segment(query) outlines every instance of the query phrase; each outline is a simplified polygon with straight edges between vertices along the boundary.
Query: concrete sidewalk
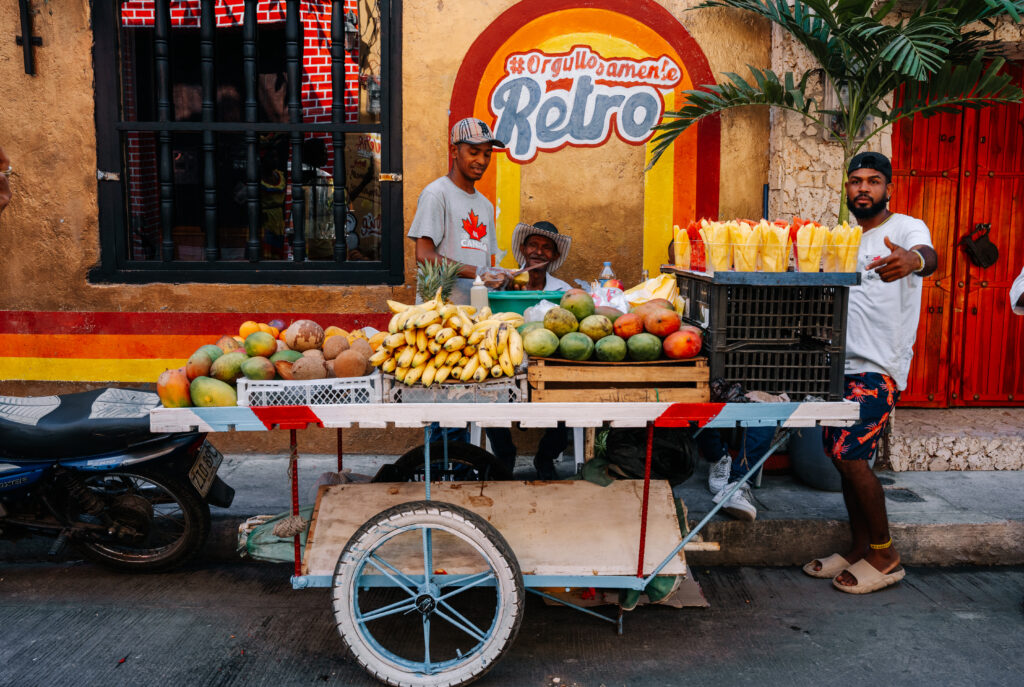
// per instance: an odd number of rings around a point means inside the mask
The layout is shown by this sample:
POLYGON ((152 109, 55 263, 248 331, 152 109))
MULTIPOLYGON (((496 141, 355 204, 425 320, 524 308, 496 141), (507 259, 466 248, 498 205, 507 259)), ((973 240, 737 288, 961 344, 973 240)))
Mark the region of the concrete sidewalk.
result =
MULTIPOLYGON (((991 565, 1024 563, 1024 471, 948 471, 944 472, 881 472, 893 536, 905 563, 912 565, 942 565, 965 564, 991 565)), ((766 476, 761 487, 752 491, 759 514, 754 523, 737 522, 728 516, 716 515, 703 530, 704 540, 720 542, 722 549, 719 553, 695 552, 687 555, 694 565, 795 565, 843 549, 849 537, 841 494, 809 488, 790 475, 766 476)), ((237 491, 231 509, 214 509, 214 525, 207 556, 218 559, 236 558, 237 524, 253 515, 282 513, 291 509, 290 480, 287 455, 226 455, 219 475, 237 491)), ((701 462, 694 476, 674 490, 686 505, 691 526, 699 522, 714 506, 707 488, 707 465, 701 462)), ((313 503, 316 480, 322 473, 337 470, 336 456, 314 455, 299 457, 300 504, 313 503)), ((351 455, 344 458, 345 469, 371 477, 381 465, 395 459, 391 456, 351 455)), ((524 480, 535 478, 529 456, 520 456, 515 475, 524 480)), ((560 476, 573 474, 573 462, 566 457, 557 466, 560 476)))

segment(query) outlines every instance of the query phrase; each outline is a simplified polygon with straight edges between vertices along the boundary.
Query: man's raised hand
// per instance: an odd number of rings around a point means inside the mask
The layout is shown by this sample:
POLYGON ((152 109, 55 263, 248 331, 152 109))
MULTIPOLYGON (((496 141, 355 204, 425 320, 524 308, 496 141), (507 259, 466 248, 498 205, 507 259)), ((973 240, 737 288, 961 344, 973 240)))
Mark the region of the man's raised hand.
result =
POLYGON ((885 245, 891 251, 889 255, 873 261, 866 266, 868 270, 875 270, 883 282, 892 282, 912 274, 921 267, 921 262, 917 254, 895 244, 886 236, 884 240, 885 245))

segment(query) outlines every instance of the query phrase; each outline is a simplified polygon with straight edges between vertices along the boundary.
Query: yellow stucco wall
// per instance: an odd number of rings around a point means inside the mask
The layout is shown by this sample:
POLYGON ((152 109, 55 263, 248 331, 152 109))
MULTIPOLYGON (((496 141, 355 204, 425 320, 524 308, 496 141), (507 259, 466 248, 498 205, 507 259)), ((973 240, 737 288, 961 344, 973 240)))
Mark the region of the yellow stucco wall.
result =
MULTIPOLYGON (((99 259, 95 171, 96 163, 90 7, 88 0, 36 4, 35 31, 44 41, 36 51, 37 77, 24 74, 21 51, 12 41, 0 41, 0 80, 4 85, 4 103, 0 110, 0 141, 18 170, 13 182, 15 199, 0 219, 0 289, 5 310, 127 310, 364 312, 382 310, 385 298, 409 299, 411 288, 370 287, 234 286, 225 298, 225 286, 197 284, 111 285, 87 283, 87 273, 99 259)), ((567 149, 544 156, 524 173, 522 192, 523 220, 531 221, 546 217, 575 231, 594 230, 577 242, 570 260, 560 273, 563 278, 592 277, 601 260, 613 256, 625 282, 639 279, 643 149, 614 140, 599 149, 567 149)), ((411 221, 421 187, 446 171, 447 110, 456 73, 471 42, 495 17, 515 3, 508 0, 473 0, 472 26, 467 28, 464 2, 449 0, 406 0, 403 10, 404 233, 411 221)), ((759 216, 762 183, 767 180, 767 113, 753 111, 724 117, 722 130, 720 215, 759 216)), ((766 67, 771 52, 768 27, 740 13, 721 10, 684 11, 693 3, 667 2, 662 4, 680 20, 706 53, 713 73, 744 70, 746 62, 766 67)), ((17 3, 0 3, 0 34, 11 36, 21 33, 17 3)), ((414 272, 412 250, 405 254, 407 280, 414 272)))

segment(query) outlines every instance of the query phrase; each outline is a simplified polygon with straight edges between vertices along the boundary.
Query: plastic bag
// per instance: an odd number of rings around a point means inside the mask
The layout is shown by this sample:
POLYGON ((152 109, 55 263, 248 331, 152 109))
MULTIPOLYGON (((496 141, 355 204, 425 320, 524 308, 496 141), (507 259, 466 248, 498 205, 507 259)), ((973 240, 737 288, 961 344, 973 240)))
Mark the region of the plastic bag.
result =
POLYGON ((591 293, 595 306, 606 306, 616 308, 624 313, 630 311, 630 306, 622 290, 614 287, 605 287, 595 286, 591 293))
POLYGON ((558 307, 558 304, 552 302, 547 300, 541 300, 536 304, 525 309, 523 317, 525 322, 542 321, 546 313, 553 308, 558 307))

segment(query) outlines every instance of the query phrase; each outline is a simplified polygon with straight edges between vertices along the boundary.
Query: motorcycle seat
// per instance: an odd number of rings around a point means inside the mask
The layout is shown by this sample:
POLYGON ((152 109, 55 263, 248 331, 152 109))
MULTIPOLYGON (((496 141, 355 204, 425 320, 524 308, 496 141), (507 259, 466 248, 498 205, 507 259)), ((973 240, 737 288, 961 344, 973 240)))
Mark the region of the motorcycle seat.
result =
POLYGON ((150 431, 149 411, 160 403, 157 393, 133 389, 106 388, 83 392, 51 396, 20 397, 0 396, 0 456, 13 459, 46 461, 56 459, 85 456, 116 451, 155 438, 150 431))

